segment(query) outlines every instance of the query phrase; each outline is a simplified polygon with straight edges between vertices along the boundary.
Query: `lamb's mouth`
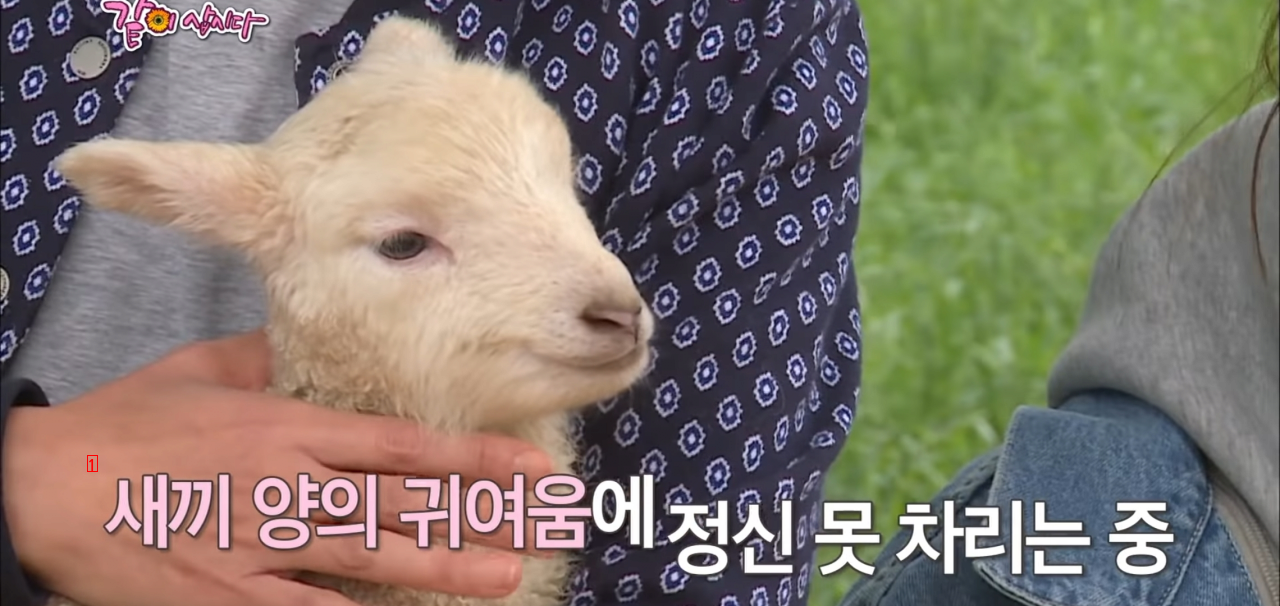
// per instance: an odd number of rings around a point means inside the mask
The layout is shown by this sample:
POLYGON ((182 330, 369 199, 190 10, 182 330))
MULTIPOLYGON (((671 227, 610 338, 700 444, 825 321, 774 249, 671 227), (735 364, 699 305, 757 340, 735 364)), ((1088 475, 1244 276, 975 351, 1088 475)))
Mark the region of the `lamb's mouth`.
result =
POLYGON ((588 371, 594 374, 616 374, 628 372, 638 366, 642 366, 648 362, 649 350, 647 344, 640 344, 635 347, 625 354, 619 357, 606 359, 594 358, 562 359, 556 361, 563 365, 578 370, 588 371))

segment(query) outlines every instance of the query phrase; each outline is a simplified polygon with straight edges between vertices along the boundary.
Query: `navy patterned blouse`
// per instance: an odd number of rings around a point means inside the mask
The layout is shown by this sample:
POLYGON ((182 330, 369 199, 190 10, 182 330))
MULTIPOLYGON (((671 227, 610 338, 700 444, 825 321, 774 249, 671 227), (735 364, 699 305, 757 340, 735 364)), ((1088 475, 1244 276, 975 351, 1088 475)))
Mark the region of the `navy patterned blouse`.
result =
MULTIPOLYGON (((860 385, 860 319, 851 253, 858 220, 862 131, 868 87, 868 57, 860 13, 853 0, 417 0, 356 0, 339 23, 297 39, 296 85, 300 105, 324 86, 335 65, 358 55, 364 37, 378 20, 394 12, 429 18, 450 29, 467 51, 528 70, 569 120, 578 154, 578 182, 603 242, 628 265, 659 319, 656 363, 646 387, 595 407, 578 423, 582 476, 589 482, 652 475, 658 512, 652 549, 632 545, 625 534, 592 533, 568 600, 574 606, 778 606, 807 604, 807 585, 815 570, 813 533, 820 523, 821 486, 854 418, 860 385), (725 546, 730 565, 713 576, 690 574, 679 565, 681 549, 702 542, 689 535, 673 543, 664 539, 680 526, 680 517, 661 514, 671 503, 723 504, 733 536, 756 503, 764 527, 776 534, 788 509, 791 545, 754 537, 725 546), (784 565, 770 574, 745 574, 740 560, 744 545, 755 545, 758 563, 784 565)), ((110 131, 142 66, 150 43, 129 51, 96 0, 0 0, 0 33, 5 39, 0 86, 0 154, 3 212, 0 264, 8 278, 0 324, 0 362, 11 360, 31 324, 75 220, 79 199, 49 164, 67 146, 110 131), (89 81, 78 78, 69 64, 73 46, 88 36, 110 40, 113 58, 105 72, 89 81)))

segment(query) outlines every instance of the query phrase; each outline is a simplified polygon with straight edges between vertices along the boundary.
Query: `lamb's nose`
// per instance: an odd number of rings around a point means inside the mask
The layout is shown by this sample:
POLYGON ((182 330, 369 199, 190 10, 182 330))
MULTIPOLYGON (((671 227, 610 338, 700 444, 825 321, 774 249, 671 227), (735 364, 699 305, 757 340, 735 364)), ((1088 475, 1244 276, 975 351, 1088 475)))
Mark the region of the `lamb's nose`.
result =
POLYGON ((638 337, 642 309, 639 305, 631 307, 603 306, 588 307, 581 316, 584 322, 597 331, 626 333, 634 339, 638 337))

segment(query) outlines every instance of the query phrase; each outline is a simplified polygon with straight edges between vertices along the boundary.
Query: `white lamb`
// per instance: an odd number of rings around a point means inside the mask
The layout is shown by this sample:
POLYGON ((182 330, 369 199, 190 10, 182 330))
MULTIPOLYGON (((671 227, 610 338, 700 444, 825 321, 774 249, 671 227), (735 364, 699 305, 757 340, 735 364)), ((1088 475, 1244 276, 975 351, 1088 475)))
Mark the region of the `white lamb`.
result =
MULTIPOLYGON (((259 145, 101 140, 78 145, 61 156, 58 169, 94 205, 182 229, 245 254, 265 280, 269 301, 268 333, 276 356, 274 389, 331 408, 411 418, 439 431, 497 431, 526 440, 549 452, 558 472, 570 473, 575 455, 567 429, 571 411, 627 390, 647 368, 654 321, 625 266, 601 244, 575 192, 570 138, 565 123, 524 76, 488 63, 459 59, 452 44, 425 22, 393 16, 374 28, 358 61, 259 145)), ((330 579, 345 595, 366 606, 550 606, 561 603, 571 561, 563 552, 554 559, 527 557, 521 587, 506 599, 485 601, 330 579)))

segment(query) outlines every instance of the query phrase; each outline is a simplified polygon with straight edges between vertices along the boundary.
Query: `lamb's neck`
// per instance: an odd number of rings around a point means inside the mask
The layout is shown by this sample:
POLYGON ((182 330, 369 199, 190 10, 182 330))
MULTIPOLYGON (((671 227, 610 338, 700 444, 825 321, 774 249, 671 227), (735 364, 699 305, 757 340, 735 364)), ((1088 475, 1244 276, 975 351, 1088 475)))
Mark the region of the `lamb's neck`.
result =
POLYGON ((475 411, 486 409, 482 402, 466 402, 465 390, 451 390, 447 381, 432 382, 424 377, 416 381, 396 384, 387 377, 369 372, 345 357, 323 355, 301 347, 276 347, 273 391, 317 405, 337 410, 410 419, 433 431, 448 434, 487 433, 511 436, 537 446, 550 456, 557 472, 569 473, 576 454, 569 435, 569 413, 556 413, 490 427, 474 416, 475 411))
POLYGON ((437 431, 452 433, 475 430, 467 420, 454 412, 425 404, 425 400, 406 390, 398 390, 383 382, 350 376, 340 369, 308 368, 305 373, 294 367, 284 367, 277 371, 275 386, 276 391, 316 405, 337 410, 410 419, 437 431))
POLYGON ((275 383, 275 390, 304 401, 331 409, 379 415, 397 416, 392 397, 377 390, 367 390, 358 385, 344 386, 327 385, 323 382, 298 377, 290 378, 286 371, 275 383))
POLYGON ((522 440, 539 448, 551 457, 554 470, 558 473, 571 473, 576 454, 569 433, 569 414, 554 414, 502 427, 479 427, 458 416, 436 411, 441 414, 429 415, 433 408, 420 406, 420 401, 400 399, 385 391, 372 388, 368 384, 333 385, 322 382, 296 380, 297 374, 286 372, 280 374, 275 387, 276 391, 326 408, 376 415, 401 417, 414 420, 435 431, 453 434, 480 432, 505 435, 522 440))

